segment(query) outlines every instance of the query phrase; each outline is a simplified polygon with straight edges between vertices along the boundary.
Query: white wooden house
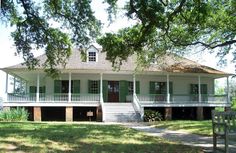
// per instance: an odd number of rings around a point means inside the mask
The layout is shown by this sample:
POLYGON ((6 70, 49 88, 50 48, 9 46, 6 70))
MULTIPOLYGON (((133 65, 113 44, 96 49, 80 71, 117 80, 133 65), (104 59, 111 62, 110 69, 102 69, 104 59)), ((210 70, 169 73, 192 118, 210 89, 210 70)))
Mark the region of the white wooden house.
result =
MULTIPOLYGON (((164 55, 148 67, 140 71, 136 69, 137 65, 135 56, 129 57, 127 62, 123 63, 119 71, 114 71, 110 62, 106 60, 104 52, 91 45, 87 50, 87 60, 83 61, 80 50, 75 49, 70 57, 66 66, 58 66, 61 72, 60 76, 57 80, 48 77, 41 66, 31 72, 25 65, 19 64, 1 69, 6 73, 25 82, 25 91, 14 90, 10 93, 6 89, 6 95, 3 101, 4 108, 18 107, 18 106, 27 108, 31 115, 31 119, 38 121, 43 120, 64 120, 68 121, 79 120, 89 120, 89 115, 92 115, 92 120, 113 121, 141 121, 145 109, 153 109, 159 111, 165 119, 200 119, 209 118, 211 110, 217 107, 231 107, 229 94, 221 95, 215 95, 214 90, 214 80, 223 77, 229 78, 230 74, 205 66, 201 65, 193 61, 171 54, 164 55)), ((37 57, 42 65, 46 59, 45 55, 37 57)), ((6 88, 8 85, 8 76, 6 82, 6 88)))

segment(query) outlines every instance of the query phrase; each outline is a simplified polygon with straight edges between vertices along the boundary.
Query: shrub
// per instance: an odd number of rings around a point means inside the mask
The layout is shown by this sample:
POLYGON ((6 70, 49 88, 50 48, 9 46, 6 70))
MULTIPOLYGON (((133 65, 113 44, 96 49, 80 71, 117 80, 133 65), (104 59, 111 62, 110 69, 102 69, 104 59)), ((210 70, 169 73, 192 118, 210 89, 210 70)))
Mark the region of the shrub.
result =
POLYGON ((4 110, 0 112, 0 121, 27 121, 29 115, 27 111, 23 108, 19 108, 17 107, 16 109, 4 110))
POLYGON ((157 111, 149 110, 145 110, 144 115, 144 121, 147 122, 161 121, 162 119, 162 115, 157 111))
POLYGON ((232 108, 235 112, 236 110, 236 98, 234 98, 232 102, 232 108))

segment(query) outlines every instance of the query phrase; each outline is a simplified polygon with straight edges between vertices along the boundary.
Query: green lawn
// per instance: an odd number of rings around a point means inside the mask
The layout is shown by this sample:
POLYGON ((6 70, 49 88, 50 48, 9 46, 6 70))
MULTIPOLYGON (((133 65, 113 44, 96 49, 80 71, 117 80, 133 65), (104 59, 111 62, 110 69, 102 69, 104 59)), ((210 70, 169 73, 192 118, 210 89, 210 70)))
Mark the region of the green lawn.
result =
POLYGON ((157 153, 155 152, 162 153, 198 153, 202 152, 200 148, 185 146, 175 142, 170 142, 166 140, 159 138, 155 137, 147 136, 140 132, 131 129, 116 125, 109 125, 87 124, 83 123, 79 124, 57 123, 45 123, 23 122, 16 123, 6 122, 0 122, 0 152, 69 152, 92 153, 139 153, 137 152, 144 153, 157 153))
POLYGON ((153 123, 156 127, 160 127, 165 128, 172 130, 182 130, 187 132, 196 134, 203 135, 211 136, 212 134, 212 124, 211 120, 201 121, 192 121, 178 120, 176 121, 162 121, 153 123))

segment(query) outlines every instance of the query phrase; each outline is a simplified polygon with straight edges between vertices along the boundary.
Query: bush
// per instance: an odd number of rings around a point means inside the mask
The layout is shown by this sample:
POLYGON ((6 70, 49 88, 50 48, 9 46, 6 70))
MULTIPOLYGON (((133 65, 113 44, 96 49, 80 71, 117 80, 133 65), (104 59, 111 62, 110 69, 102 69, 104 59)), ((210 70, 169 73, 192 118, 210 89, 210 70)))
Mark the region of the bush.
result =
POLYGON ((236 110, 236 98, 234 98, 232 102, 232 108, 235 112, 236 110))
POLYGON ((149 110, 145 110, 144 115, 144 121, 147 122, 161 121, 162 119, 162 115, 157 111, 149 110))
POLYGON ((0 112, 0 121, 27 121, 29 114, 24 108, 19 108, 17 107, 16 109, 4 110, 0 112))

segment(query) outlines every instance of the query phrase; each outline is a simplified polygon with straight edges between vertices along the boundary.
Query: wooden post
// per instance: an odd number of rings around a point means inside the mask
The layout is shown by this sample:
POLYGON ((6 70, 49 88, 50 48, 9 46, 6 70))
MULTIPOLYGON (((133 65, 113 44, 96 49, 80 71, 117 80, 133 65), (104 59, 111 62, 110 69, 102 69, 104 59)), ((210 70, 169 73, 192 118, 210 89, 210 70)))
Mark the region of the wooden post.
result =
POLYGON ((172 107, 166 107, 165 110, 165 120, 171 120, 172 118, 172 107))
POLYGON ((203 120, 204 118, 203 111, 203 107, 197 107, 197 120, 203 120))
POLYGON ((73 107, 69 106, 70 107, 66 107, 66 115, 65 113, 66 117, 66 122, 72 122, 73 120, 73 107))
POLYGON ((41 121, 41 107, 37 107, 39 106, 35 107, 34 108, 34 121, 41 121))

